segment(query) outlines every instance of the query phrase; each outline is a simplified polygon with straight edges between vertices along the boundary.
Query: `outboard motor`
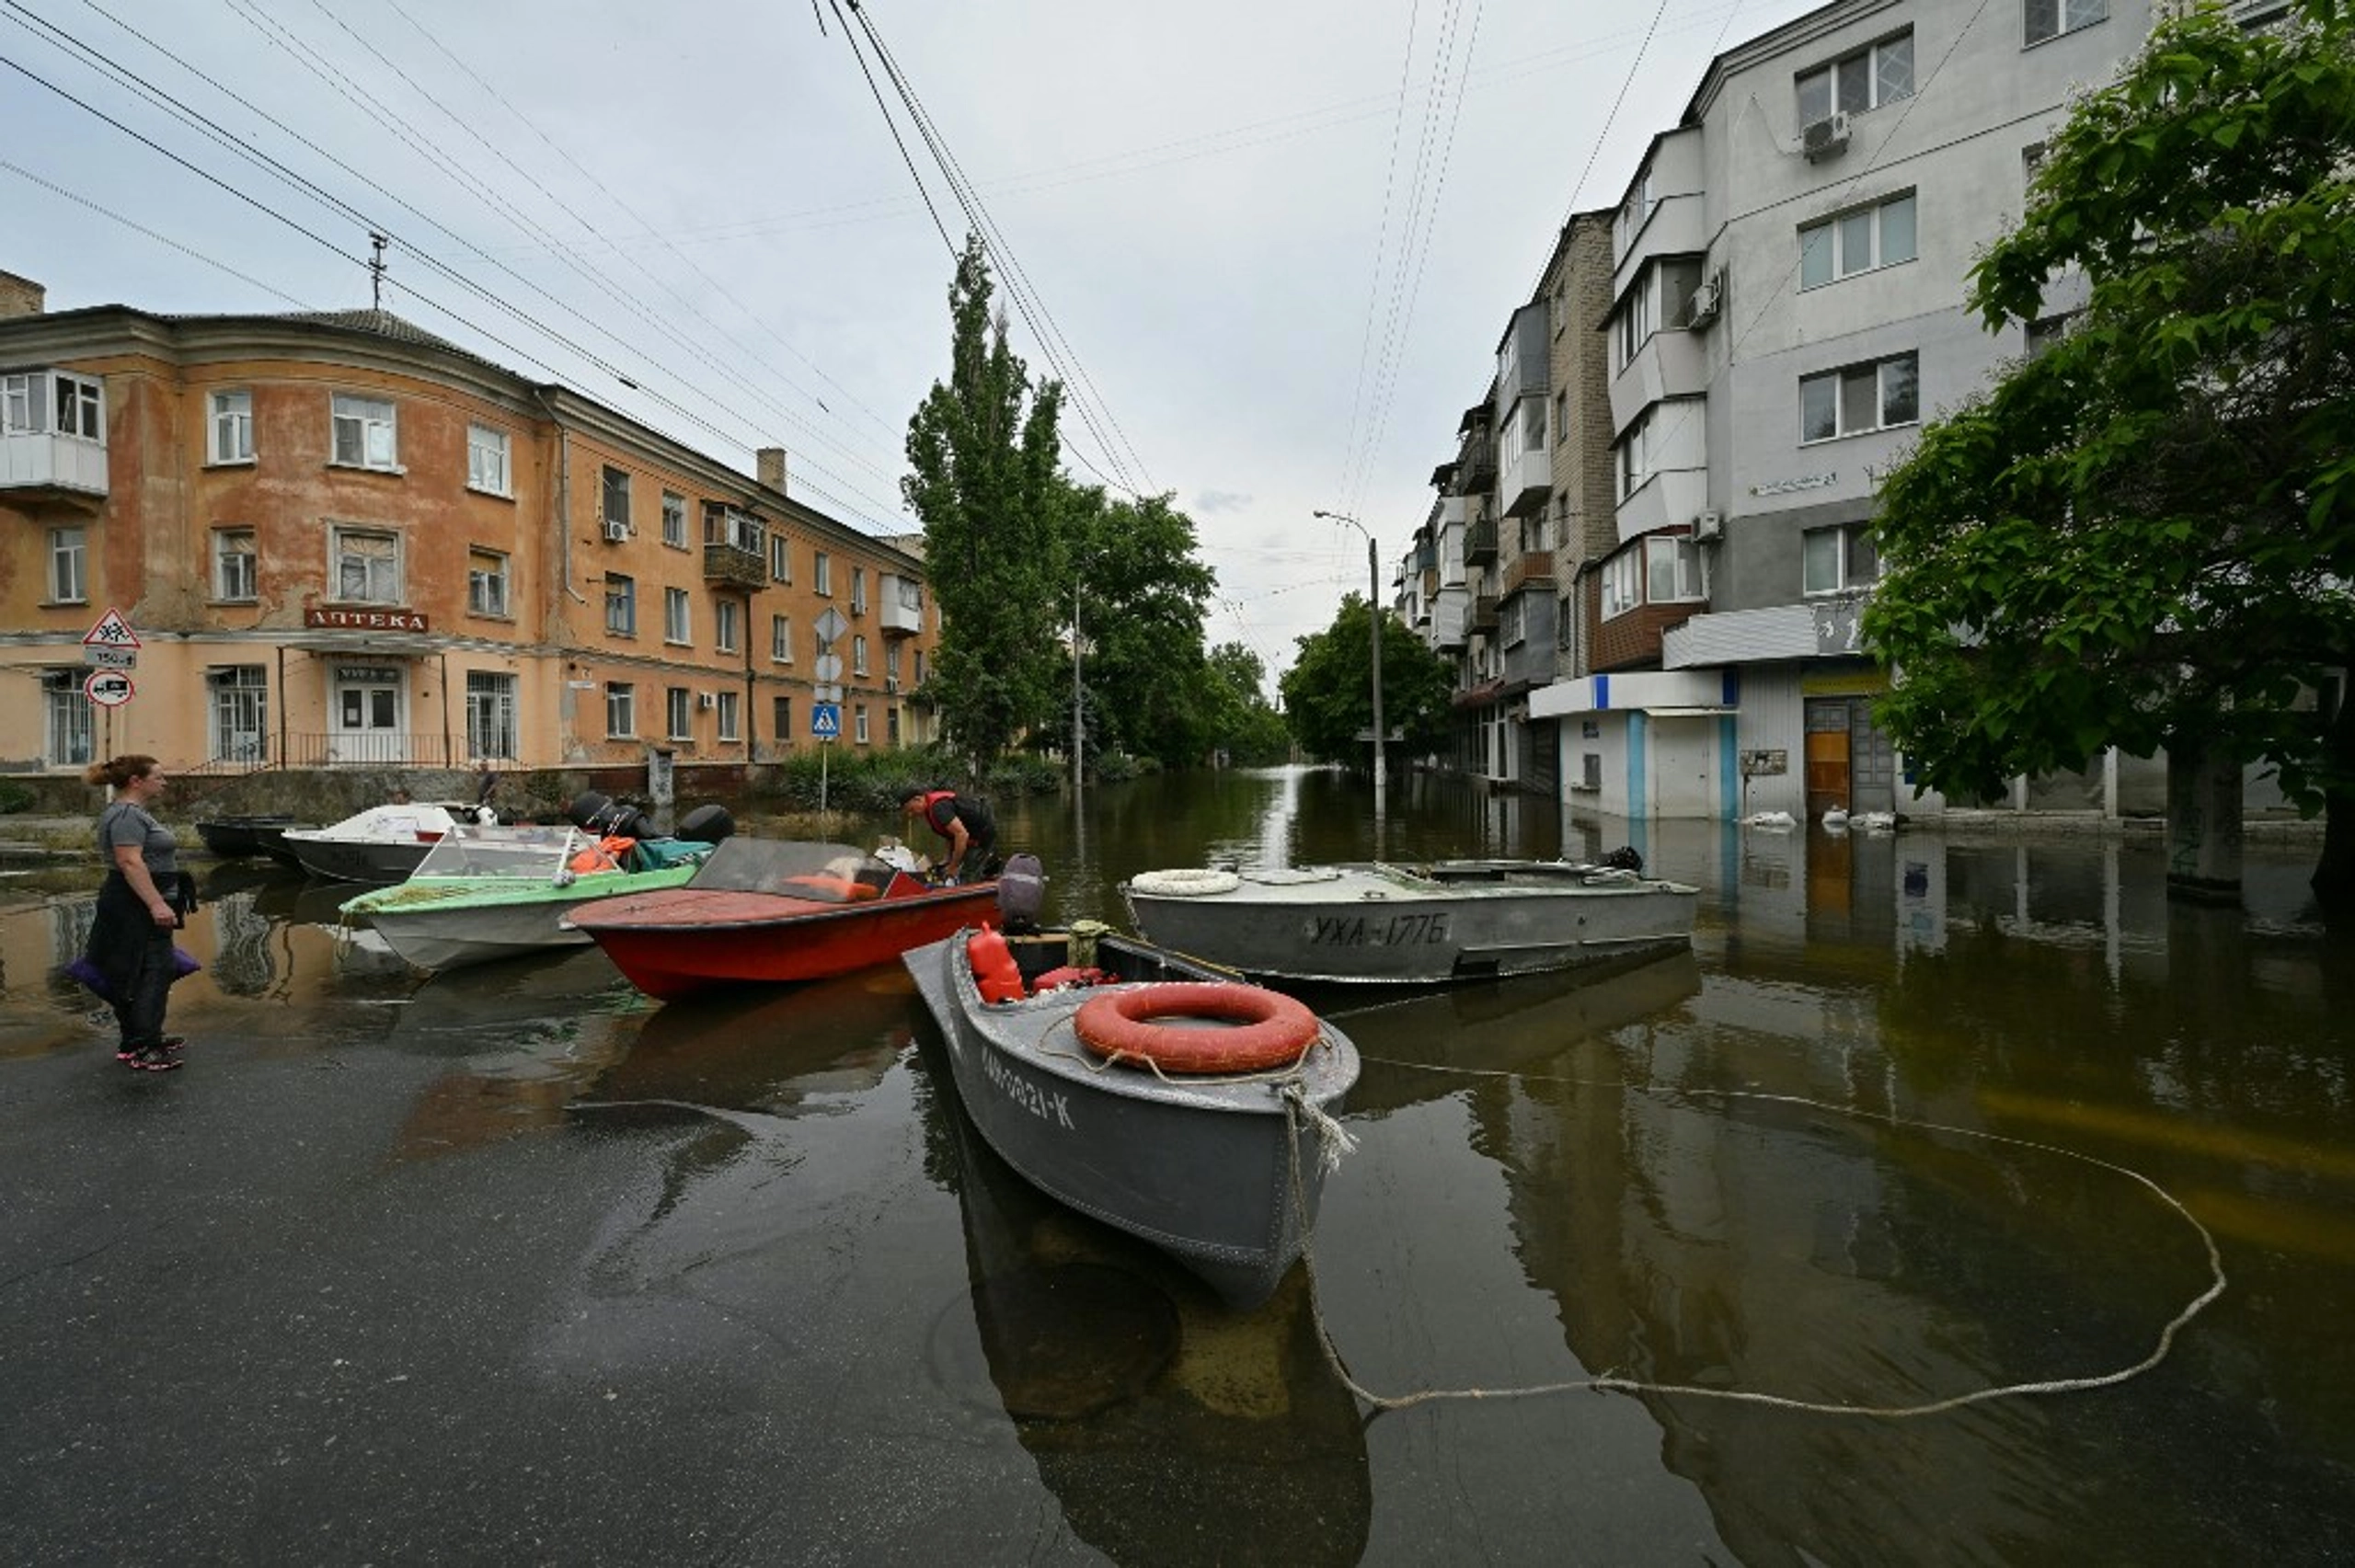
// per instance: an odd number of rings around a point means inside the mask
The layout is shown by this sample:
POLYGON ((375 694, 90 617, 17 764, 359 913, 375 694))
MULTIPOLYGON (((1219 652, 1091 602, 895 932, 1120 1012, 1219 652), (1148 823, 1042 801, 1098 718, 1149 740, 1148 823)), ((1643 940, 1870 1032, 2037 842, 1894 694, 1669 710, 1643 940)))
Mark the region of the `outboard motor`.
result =
POLYGON ((1036 933, 1043 906, 1045 877, 1040 861, 1029 853, 1018 853, 1009 858, 998 878, 997 900, 1005 931, 1018 934, 1036 933))
POLYGON ((1628 871, 1638 876, 1642 874, 1644 866, 1643 856, 1631 846, 1623 846, 1602 856, 1600 864, 1603 866, 1628 871))
POLYGON ((592 790, 576 797, 568 808, 567 817, 582 831, 603 837, 653 838, 661 836, 653 821, 638 807, 592 790))
POLYGON ((693 808, 681 819, 675 837, 715 845, 732 835, 734 826, 731 814, 722 805, 708 804, 693 808))

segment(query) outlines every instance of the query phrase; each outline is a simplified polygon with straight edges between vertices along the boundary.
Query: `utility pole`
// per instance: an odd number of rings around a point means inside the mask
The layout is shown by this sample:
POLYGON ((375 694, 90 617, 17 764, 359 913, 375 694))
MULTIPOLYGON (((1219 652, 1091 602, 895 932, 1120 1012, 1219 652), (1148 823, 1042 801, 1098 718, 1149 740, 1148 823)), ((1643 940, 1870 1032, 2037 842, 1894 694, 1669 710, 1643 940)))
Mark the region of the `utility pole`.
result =
POLYGON ((1386 776, 1382 682, 1382 630, 1383 608, 1380 601, 1378 547, 1374 536, 1356 517, 1322 509, 1312 512, 1317 518, 1346 522, 1359 531, 1366 539, 1369 567, 1369 609, 1372 675, 1371 685, 1373 741, 1374 809, 1378 828, 1386 816, 1386 776))

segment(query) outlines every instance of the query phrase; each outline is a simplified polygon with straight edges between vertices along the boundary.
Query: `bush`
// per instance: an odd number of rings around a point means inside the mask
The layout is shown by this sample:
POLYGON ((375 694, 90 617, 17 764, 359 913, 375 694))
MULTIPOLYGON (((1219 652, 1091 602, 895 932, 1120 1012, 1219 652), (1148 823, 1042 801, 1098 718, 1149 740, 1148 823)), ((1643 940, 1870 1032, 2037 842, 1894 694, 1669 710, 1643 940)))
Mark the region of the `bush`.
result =
POLYGON ((9 781, 0 780, 0 815, 14 814, 27 811, 33 806, 35 798, 32 792, 21 785, 9 781))

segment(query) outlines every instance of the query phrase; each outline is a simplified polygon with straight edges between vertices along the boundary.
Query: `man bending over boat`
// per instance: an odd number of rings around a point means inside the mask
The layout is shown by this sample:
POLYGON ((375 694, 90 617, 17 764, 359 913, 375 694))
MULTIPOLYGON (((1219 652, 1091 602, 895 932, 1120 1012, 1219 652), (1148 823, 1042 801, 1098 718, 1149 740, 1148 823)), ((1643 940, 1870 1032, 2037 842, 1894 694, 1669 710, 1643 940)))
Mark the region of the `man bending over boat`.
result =
POLYGON ((938 869, 939 878, 949 883, 959 880, 970 867, 973 879, 986 879, 996 872, 995 823, 985 805, 960 798, 954 790, 913 788, 905 791, 901 800, 903 815, 925 822, 948 846, 947 858, 938 869))

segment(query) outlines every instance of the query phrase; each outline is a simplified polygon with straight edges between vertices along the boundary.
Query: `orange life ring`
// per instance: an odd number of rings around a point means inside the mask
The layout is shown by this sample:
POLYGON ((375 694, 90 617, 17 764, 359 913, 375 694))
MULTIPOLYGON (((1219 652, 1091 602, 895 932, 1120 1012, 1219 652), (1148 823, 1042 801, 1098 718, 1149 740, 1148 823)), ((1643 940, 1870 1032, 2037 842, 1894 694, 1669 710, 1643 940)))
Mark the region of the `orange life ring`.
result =
POLYGON ((1254 986, 1218 982, 1179 982, 1143 986, 1097 994, 1077 1010, 1074 1026, 1084 1045, 1099 1056, 1136 1058, 1175 1073, 1217 1074, 1262 1070, 1295 1062, 1319 1035, 1318 1022, 1306 1006, 1292 997, 1254 986), (1176 1016, 1218 1020, 1239 1026, 1212 1028, 1171 1027, 1153 1021, 1176 1016))

